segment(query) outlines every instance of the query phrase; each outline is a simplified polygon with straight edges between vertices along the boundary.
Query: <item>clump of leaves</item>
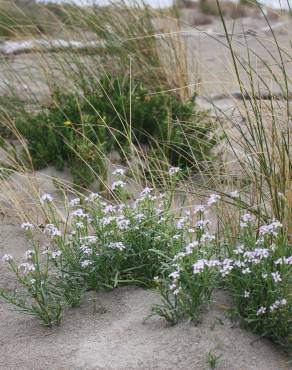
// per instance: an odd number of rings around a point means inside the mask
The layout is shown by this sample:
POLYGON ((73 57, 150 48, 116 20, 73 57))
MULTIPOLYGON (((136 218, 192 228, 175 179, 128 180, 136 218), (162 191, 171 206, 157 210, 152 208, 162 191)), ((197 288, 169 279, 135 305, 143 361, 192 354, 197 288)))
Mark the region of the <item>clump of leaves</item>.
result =
POLYGON ((210 131, 210 124, 206 118, 206 114, 196 112, 193 101, 183 102, 175 95, 161 91, 153 92, 141 82, 124 76, 118 76, 112 79, 105 75, 100 81, 95 90, 86 91, 80 96, 73 94, 65 94, 59 91, 55 93, 53 105, 32 116, 28 114, 23 115, 16 120, 17 128, 27 141, 30 154, 35 168, 41 168, 49 164, 55 165, 58 169, 62 169, 66 162, 70 167, 77 185, 88 186, 97 175, 105 175, 104 157, 114 149, 119 151, 123 159, 129 152, 131 145, 145 145, 154 157, 166 163, 184 168, 189 167, 197 168, 206 157, 213 143, 209 135, 210 131))

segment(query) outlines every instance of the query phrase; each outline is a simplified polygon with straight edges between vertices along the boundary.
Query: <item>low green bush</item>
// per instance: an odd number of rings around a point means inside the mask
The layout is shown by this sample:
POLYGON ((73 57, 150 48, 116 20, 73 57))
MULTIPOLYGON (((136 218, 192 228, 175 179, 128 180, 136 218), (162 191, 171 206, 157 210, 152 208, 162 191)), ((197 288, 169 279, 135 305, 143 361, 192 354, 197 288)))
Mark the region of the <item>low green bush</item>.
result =
POLYGON ((173 166, 197 168, 206 158, 213 143, 210 133, 210 124, 205 113, 197 113, 193 102, 182 103, 179 98, 174 95, 160 91, 152 94, 141 82, 122 77, 110 79, 106 76, 100 80, 100 84, 95 91, 84 92, 82 97, 71 94, 56 93, 54 97, 54 104, 35 115, 23 114, 16 119, 17 128, 27 141, 29 151, 34 167, 38 169, 44 167, 49 164, 53 164, 60 169, 67 163, 73 172, 75 183, 87 187, 94 178, 94 172, 98 174, 104 173, 103 158, 114 149, 119 150, 123 159, 127 156, 131 145, 147 145, 149 152, 149 157, 153 156, 173 166))

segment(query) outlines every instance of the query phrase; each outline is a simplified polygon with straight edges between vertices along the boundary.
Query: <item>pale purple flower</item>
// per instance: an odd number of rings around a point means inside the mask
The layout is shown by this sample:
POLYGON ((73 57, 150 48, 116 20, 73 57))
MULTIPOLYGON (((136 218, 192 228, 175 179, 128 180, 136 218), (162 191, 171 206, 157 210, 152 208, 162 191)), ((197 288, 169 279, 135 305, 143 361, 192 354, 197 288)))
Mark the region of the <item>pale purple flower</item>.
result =
POLYGON ((241 218, 240 227, 243 228, 247 227, 248 225, 253 219, 252 215, 248 213, 244 214, 241 218))
POLYGON ((83 222, 79 221, 80 222, 76 222, 75 225, 77 229, 82 229, 86 226, 84 226, 83 222))
POLYGON ((245 253, 244 252, 244 245, 240 245, 236 247, 237 248, 232 251, 237 255, 245 253))
POLYGON ((224 277, 228 275, 233 269, 234 267, 233 265, 234 261, 230 259, 224 259, 221 266, 220 272, 222 275, 222 277, 224 277))
POLYGON ((177 295, 182 291, 182 287, 177 287, 177 289, 173 290, 172 294, 173 292, 173 295, 177 296, 175 295, 177 295))
POLYGON ((85 199, 86 202, 93 202, 97 199, 100 199, 101 198, 99 194, 95 193, 90 193, 85 199))
POLYGON ((59 238, 62 234, 61 233, 55 225, 51 224, 48 224, 45 226, 44 233, 49 235, 53 237, 54 237, 58 236, 59 238))
POLYGON ((140 198, 143 199, 151 194, 153 190, 153 188, 147 187, 146 186, 140 194, 140 198))
POLYGON ((178 171, 179 173, 181 169, 178 167, 170 167, 168 171, 168 173, 171 177, 172 176, 178 173, 178 171))
POLYGON ((110 213, 116 212, 115 211, 116 208, 112 205, 107 205, 103 210, 103 211, 105 214, 110 213))
POLYGON ((122 242, 112 242, 107 246, 111 249, 116 249, 122 251, 127 248, 126 247, 122 242))
POLYGON ((117 168, 117 169, 113 171, 112 175, 117 176, 124 176, 125 174, 125 170, 121 168, 117 168))
POLYGON ((69 206, 71 207, 76 206, 80 204, 80 197, 79 199, 78 197, 73 199, 69 202, 69 206))
POLYGON ((21 224, 21 228, 27 231, 30 230, 32 230, 34 228, 33 224, 32 224, 28 222, 25 222, 21 224))
POLYGON ((13 256, 9 254, 5 254, 3 255, 1 260, 3 261, 1 262, 11 262, 13 260, 13 256))
POLYGON ((31 272, 34 272, 35 270, 35 266, 33 264, 29 263, 21 263, 23 264, 19 265, 19 269, 22 270, 23 274, 27 274, 31 272))
POLYGON ((208 199, 207 201, 207 205, 210 206, 218 202, 221 198, 222 197, 218 194, 211 194, 208 199))
POLYGON ((124 216, 120 216, 116 218, 117 225, 118 229, 123 230, 129 229, 128 228, 130 224, 130 220, 126 219, 124 216))
POLYGON ((26 260, 31 260, 32 258, 35 253, 35 251, 29 249, 30 250, 28 250, 25 252, 25 256, 26 260))
POLYGON ((276 300, 270 307, 270 311, 272 312, 277 309, 281 306, 283 306, 287 304, 287 300, 285 299, 279 299, 281 300, 276 300))
POLYGON ((221 266, 221 264, 219 260, 206 260, 205 263, 206 266, 210 268, 212 268, 216 267, 221 266))
POLYGON ((86 268, 92 265, 93 264, 92 261, 88 260, 83 260, 81 263, 81 267, 84 268, 86 268))
POLYGON ((199 243, 196 241, 194 241, 190 243, 186 246, 185 251, 187 256, 188 255, 192 253, 194 249, 198 247, 199 243))
POLYGON ((52 259, 55 259, 61 256, 62 254, 63 253, 59 250, 55 250, 57 251, 53 251, 51 255, 52 259))
POLYGON ((206 206, 204 205, 197 205, 194 210, 194 212, 195 214, 200 213, 204 213, 206 210, 206 206))
POLYGON ((271 235, 275 236, 277 235, 280 228, 282 228, 283 225, 278 221, 277 220, 273 220, 270 224, 264 225, 259 228, 259 232, 261 236, 267 235, 271 235))
POLYGON ((236 190, 229 193, 229 195, 233 198, 239 198, 239 196, 240 196, 238 191, 236 190))
POLYGON ((266 307, 261 306, 257 311, 256 314, 257 316, 262 315, 266 313, 266 307))
POLYGON ((177 228, 179 229, 183 229, 184 226, 187 220, 185 217, 183 217, 179 219, 177 223, 177 228))
POLYGON ((210 223, 210 221, 206 219, 207 220, 199 220, 195 223, 195 227, 201 230, 204 230, 210 223))
POLYGON ((250 296, 250 292, 248 291, 244 291, 244 298, 249 298, 250 296))
POLYGON ((125 187, 126 185, 127 184, 123 181, 122 180, 118 180, 118 181, 112 183, 111 190, 114 191, 118 189, 121 189, 125 187))
POLYGON ((173 280, 175 281, 179 279, 180 275, 180 270, 177 270, 169 274, 169 277, 173 280))
POLYGON ((204 270, 205 266, 205 264, 206 260, 204 259, 200 260, 198 260, 195 264, 194 263, 192 267, 193 269, 193 274, 199 274, 204 270))
POLYGON ((79 240, 83 243, 93 244, 97 242, 97 238, 98 237, 89 235, 87 236, 81 237, 79 240))
POLYGON ((272 279, 273 279, 275 283, 281 282, 282 280, 282 279, 278 271, 271 273, 272 277, 272 279))
POLYGON ((78 209, 74 210, 76 211, 71 212, 71 216, 73 217, 88 218, 89 218, 89 215, 83 211, 84 210, 80 208, 78 209))
POLYGON ((50 203, 51 201, 52 203, 53 199, 52 195, 48 194, 49 193, 45 193, 41 195, 40 200, 40 201, 42 205, 46 202, 50 203))
POLYGON ((92 255, 92 249, 86 246, 87 245, 82 245, 81 244, 80 249, 84 254, 90 256, 88 255, 92 255))
POLYGON ((145 217, 146 216, 142 213, 139 213, 135 215, 135 218, 138 223, 140 223, 145 217))

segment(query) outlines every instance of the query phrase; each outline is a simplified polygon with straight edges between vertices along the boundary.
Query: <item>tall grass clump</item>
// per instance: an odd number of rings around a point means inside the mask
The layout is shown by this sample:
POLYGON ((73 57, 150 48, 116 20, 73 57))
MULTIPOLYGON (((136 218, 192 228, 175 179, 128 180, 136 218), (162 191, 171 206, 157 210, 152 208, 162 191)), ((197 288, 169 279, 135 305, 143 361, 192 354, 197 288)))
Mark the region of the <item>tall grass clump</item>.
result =
POLYGON ((54 37, 66 36, 66 29, 72 34, 84 24, 79 24, 78 17, 74 15, 80 12, 86 13, 89 6, 79 10, 78 5, 66 3, 60 4, 52 2, 43 3, 33 0, 29 1, 15 0, 0 0, 0 37, 8 39, 45 38, 53 36, 54 37))
MULTIPOLYGON (((266 18, 267 25, 270 29, 271 39, 268 44, 260 38, 256 38, 258 45, 270 59, 266 61, 262 55, 248 45, 248 39, 246 34, 244 43, 238 42, 246 50, 247 60, 243 60, 235 50, 234 41, 230 38, 224 18, 221 11, 222 22, 226 33, 226 47, 230 50, 231 58, 234 68, 234 74, 237 79, 241 101, 238 105, 239 119, 233 120, 226 116, 221 121, 221 127, 225 137, 226 149, 232 153, 234 163, 236 163, 239 175, 239 186, 243 186, 245 196, 241 201, 241 206, 251 208, 260 218, 267 219, 275 218, 283 223, 286 231, 290 233, 291 225, 290 219, 291 201, 291 155, 290 151, 291 131, 290 83, 285 60, 287 53, 279 44, 274 32, 266 18), (254 57, 262 63, 266 77, 255 69, 254 62, 254 57), (232 130, 224 121, 233 125, 232 130)), ((227 167, 227 176, 231 179, 230 174, 227 167)))
MULTIPOLYGON (((222 275, 222 282, 232 297, 234 304, 234 313, 246 326, 282 345, 291 353, 291 195, 291 131, 290 82, 286 60, 288 56, 287 51, 280 46, 274 31, 266 18, 271 37, 269 42, 259 37, 255 40, 268 59, 249 45, 248 36, 244 33, 244 42, 231 38, 219 1, 218 7, 226 37, 225 47, 229 50, 239 88, 238 96, 240 100, 237 119, 233 119, 221 110, 218 117, 225 140, 225 150, 229 150, 237 171, 225 163, 217 179, 213 172, 211 176, 217 185, 226 206, 221 206, 219 217, 220 231, 224 242, 223 249, 227 263, 226 271, 222 275), (235 41, 246 50, 246 61, 242 58, 236 50, 235 41), (262 64, 265 74, 260 73, 253 63, 255 59, 262 64), (239 191, 228 192, 228 189, 236 187, 239 191)), ((265 16, 259 5, 259 11, 265 16)))
MULTIPOLYGON (((52 61, 46 53, 38 52, 37 59, 50 93, 50 99, 44 105, 30 89, 26 90, 26 98, 34 110, 27 111, 20 101, 20 111, 13 108, 16 104, 8 105, 8 99, 2 103, 2 111, 9 112, 11 125, 15 124, 17 132, 26 140, 30 165, 37 170, 51 164, 61 170, 65 165, 69 165, 76 186, 87 187, 97 179, 104 181, 106 174, 105 163, 108 156, 113 150, 117 150, 125 164, 132 155, 144 158, 145 167, 150 167, 160 174, 171 165, 198 170, 209 158, 209 151, 214 142, 207 114, 198 112, 194 103, 195 91, 191 83, 194 73, 189 73, 190 63, 187 58, 184 42, 179 33, 179 23, 173 10, 154 10, 137 1, 130 7, 123 2, 114 2, 109 7, 88 7, 85 12, 77 7, 66 13, 73 24, 76 18, 80 25, 80 35, 74 28, 74 34, 83 42, 97 40, 100 44, 96 54, 87 55, 70 49, 54 56, 54 68, 50 65, 52 61)), ((15 99, 18 94, 14 91, 7 91, 15 99)), ((70 27, 66 35, 70 38, 70 27)))

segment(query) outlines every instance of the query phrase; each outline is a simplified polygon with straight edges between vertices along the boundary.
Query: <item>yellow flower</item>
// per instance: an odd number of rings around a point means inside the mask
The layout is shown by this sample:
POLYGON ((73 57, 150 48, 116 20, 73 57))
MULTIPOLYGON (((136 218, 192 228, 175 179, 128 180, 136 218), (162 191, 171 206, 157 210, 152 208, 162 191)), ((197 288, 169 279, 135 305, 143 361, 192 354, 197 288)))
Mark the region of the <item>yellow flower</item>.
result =
POLYGON ((71 126, 72 124, 72 122, 68 120, 66 120, 65 122, 64 120, 64 125, 67 126, 71 126))

